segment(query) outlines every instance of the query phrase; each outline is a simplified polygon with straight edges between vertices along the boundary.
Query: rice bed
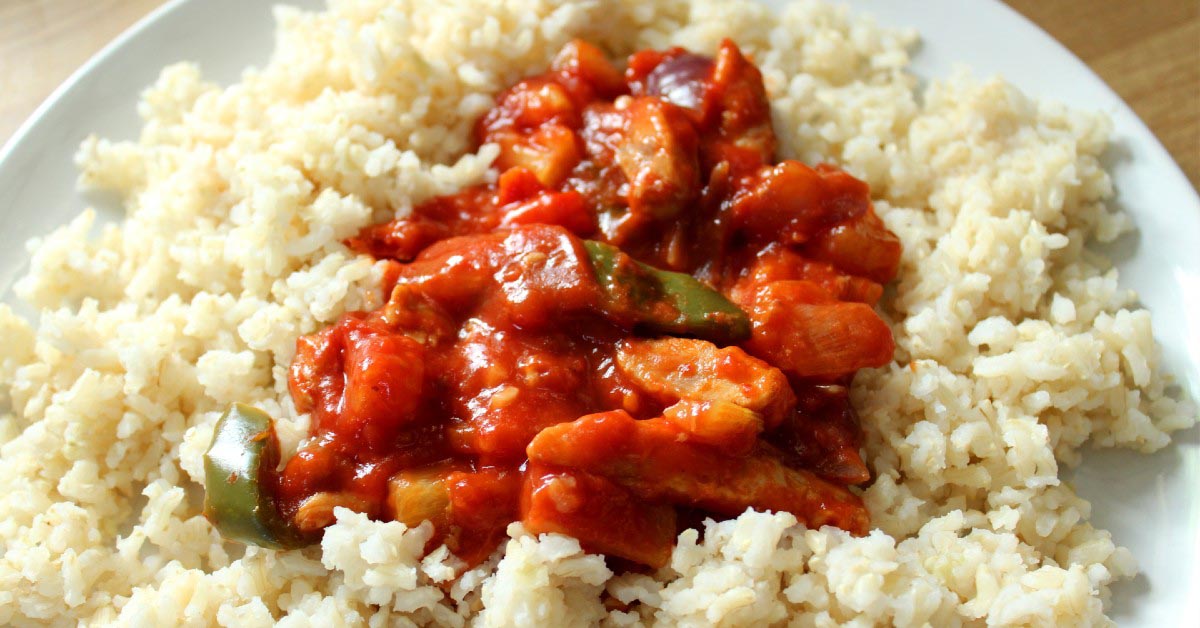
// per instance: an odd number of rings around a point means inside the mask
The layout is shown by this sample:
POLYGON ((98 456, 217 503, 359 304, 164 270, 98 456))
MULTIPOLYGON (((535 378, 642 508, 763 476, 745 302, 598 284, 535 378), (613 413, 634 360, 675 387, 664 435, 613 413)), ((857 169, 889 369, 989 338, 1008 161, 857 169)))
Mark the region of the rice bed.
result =
POLYGON ((557 2, 524 0, 456 7, 436 1, 333 0, 324 14, 279 8, 275 52, 267 65, 225 88, 206 82, 195 65, 171 65, 141 98, 144 127, 136 143, 90 138, 78 152, 82 184, 116 191, 124 198, 128 220, 89 237, 97 217, 90 211, 30 246, 32 264, 15 293, 43 312, 34 325, 0 305, 0 535, 0 624, 251 625, 686 625, 1102 625, 1109 584, 1136 571, 1132 556, 1088 522, 1090 506, 1059 479, 1060 465, 1076 464, 1084 442, 1153 451, 1196 420, 1196 409, 1165 394, 1149 317, 1086 242, 1113 240, 1131 227, 1128 217, 1104 206, 1113 189, 1098 160, 1110 126, 1104 117, 1031 100, 1002 81, 959 73, 920 92, 905 69, 916 34, 889 30, 830 6, 805 1, 775 15, 759 4, 702 0, 557 2), (291 405, 285 378, 296 340, 351 310, 378 306, 382 266, 352 254, 339 242, 366 224, 401 215, 421 200, 488 179, 494 146, 469 153, 469 127, 504 86, 543 67, 573 36, 589 39, 616 54, 676 44, 711 53, 722 37, 732 37, 764 70, 784 157, 837 163, 870 183, 878 212, 905 245, 900 276, 882 301, 899 346, 893 366, 860 374, 852 391, 867 431, 866 458, 876 478, 863 494, 877 529, 860 539, 835 529, 805 530, 788 514, 751 513, 681 534, 669 567, 651 575, 617 574, 567 536, 528 536, 514 523, 509 541, 488 562, 459 576, 445 549, 421 557, 430 528, 375 521, 343 510, 318 547, 280 553, 224 543, 198 512, 204 453, 219 413, 233 400, 253 403, 276 415, 286 451, 295 450, 309 424, 291 405))

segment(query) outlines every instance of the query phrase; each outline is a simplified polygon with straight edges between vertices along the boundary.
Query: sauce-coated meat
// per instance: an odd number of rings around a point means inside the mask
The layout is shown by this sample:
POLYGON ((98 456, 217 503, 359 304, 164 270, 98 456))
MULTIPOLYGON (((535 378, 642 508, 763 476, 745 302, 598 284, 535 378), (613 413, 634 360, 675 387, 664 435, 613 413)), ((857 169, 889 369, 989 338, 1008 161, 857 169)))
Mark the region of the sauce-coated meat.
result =
POLYGON ((676 49, 631 55, 623 73, 592 45, 576 40, 561 52, 546 73, 521 80, 502 92, 474 129, 476 141, 498 145, 498 180, 424 202, 403 218, 367 228, 346 242, 353 250, 389 261, 387 303, 377 311, 349 313, 327 328, 299 339, 289 381, 297 409, 312 414, 313 436, 274 479, 280 514, 307 535, 332 522, 336 506, 435 529, 429 547, 443 543, 469 565, 486 559, 517 519, 531 532, 572 534, 586 549, 655 567, 667 565, 682 513, 734 517, 749 508, 790 512, 808 526, 834 525, 860 535, 869 529, 867 510, 851 486, 871 479, 859 451, 863 439, 847 390, 857 370, 891 362, 894 348, 890 329, 873 308, 900 264, 900 243, 874 212, 866 184, 835 167, 776 160, 776 142, 762 76, 750 59, 728 40, 710 57, 676 49))

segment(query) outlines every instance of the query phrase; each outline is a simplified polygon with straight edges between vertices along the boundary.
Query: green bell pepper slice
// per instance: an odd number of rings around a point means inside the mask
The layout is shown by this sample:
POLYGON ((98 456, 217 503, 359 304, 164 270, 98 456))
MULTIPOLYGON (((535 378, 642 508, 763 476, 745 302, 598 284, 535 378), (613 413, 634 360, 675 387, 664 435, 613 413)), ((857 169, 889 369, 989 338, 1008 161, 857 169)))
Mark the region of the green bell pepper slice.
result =
POLYGON ((317 538, 304 535, 281 517, 269 484, 263 480, 266 473, 273 472, 280 459, 280 448, 271 417, 265 412, 255 407, 235 402, 217 422, 212 442, 204 456, 205 474, 204 515, 226 539, 273 549, 292 549, 313 543, 317 538))
POLYGON ((603 293, 602 305, 606 313, 620 322, 641 325, 655 332, 675 335, 692 336, 721 343, 737 343, 750 337, 751 326, 747 314, 718 292, 687 274, 661 270, 637 261, 613 245, 585 239, 584 245, 603 293))

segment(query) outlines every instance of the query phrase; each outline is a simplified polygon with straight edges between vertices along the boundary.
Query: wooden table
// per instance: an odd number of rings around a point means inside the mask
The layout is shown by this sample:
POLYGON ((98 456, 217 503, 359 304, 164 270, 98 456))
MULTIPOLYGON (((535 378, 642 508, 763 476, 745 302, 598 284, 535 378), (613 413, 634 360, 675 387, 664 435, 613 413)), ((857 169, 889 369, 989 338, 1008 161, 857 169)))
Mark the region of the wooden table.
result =
MULTIPOLYGON (((1104 78, 1153 130, 1196 187, 1200 188, 1200 0, 1007 0, 1011 5, 1056 37, 1104 78)), ((87 58, 124 29, 164 1, 160 0, 0 0, 0 142, 4 142, 48 94, 87 58)))

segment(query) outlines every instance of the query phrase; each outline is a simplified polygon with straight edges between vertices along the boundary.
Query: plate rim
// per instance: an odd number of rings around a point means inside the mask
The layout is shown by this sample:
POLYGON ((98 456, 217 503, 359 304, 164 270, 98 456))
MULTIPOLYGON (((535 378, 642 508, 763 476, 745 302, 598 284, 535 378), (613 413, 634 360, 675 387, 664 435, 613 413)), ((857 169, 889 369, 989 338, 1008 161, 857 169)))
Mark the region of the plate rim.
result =
POLYGON ((10 154, 15 153, 44 117, 46 113, 69 95, 83 79, 115 52, 144 31, 150 28, 167 14, 177 10, 180 6, 200 0, 168 0, 134 22, 89 57, 50 92, 22 122, 0 148, 0 167, 9 160, 10 154))

